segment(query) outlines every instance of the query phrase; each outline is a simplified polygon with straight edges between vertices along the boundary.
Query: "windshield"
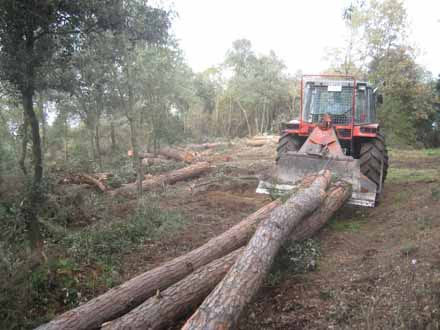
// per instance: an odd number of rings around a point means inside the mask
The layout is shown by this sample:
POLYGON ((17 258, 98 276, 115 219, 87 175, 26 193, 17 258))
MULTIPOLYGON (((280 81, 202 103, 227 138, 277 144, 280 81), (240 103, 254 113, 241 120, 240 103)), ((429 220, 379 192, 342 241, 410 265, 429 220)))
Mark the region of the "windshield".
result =
POLYGON ((332 115, 333 122, 343 124, 351 123, 353 98, 353 88, 348 86, 316 86, 312 84, 306 84, 304 91, 303 120, 307 122, 319 122, 324 114, 328 114, 332 115))

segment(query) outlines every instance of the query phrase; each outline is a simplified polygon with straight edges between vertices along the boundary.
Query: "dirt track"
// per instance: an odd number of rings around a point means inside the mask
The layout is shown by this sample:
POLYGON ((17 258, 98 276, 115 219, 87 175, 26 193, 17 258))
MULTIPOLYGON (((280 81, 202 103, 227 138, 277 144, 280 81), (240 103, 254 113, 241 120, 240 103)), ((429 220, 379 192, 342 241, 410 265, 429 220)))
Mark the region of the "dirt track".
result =
MULTIPOLYGON (((344 208, 318 236, 321 252, 317 270, 301 275, 285 273, 277 286, 263 288, 242 319, 239 329, 439 329, 440 311, 440 248, 438 244, 440 237, 440 180, 438 174, 440 155, 428 155, 421 152, 407 152, 403 155, 391 154, 391 170, 382 202, 376 209, 344 208)), ((196 247, 228 228, 247 215, 270 201, 269 196, 255 194, 255 183, 251 181, 234 185, 226 183, 230 177, 248 177, 262 172, 273 165, 274 145, 270 143, 260 148, 246 147, 242 144, 214 152, 218 154, 231 156, 232 161, 215 163, 216 168, 210 175, 188 183, 180 183, 167 189, 162 195, 161 206, 167 208, 181 211, 190 221, 173 237, 147 247, 144 253, 126 259, 127 278, 196 247), (209 188, 198 191, 205 186, 209 188)))

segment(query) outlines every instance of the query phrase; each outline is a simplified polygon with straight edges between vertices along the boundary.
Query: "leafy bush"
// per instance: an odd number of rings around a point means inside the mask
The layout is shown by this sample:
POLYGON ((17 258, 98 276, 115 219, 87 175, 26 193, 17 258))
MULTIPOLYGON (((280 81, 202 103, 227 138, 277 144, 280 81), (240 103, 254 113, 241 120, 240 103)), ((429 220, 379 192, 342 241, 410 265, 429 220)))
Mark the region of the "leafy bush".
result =
POLYGON ((86 228, 77 232, 68 235, 64 238, 62 243, 70 255, 79 260, 84 260, 88 263, 97 262, 112 263, 113 261, 146 241, 161 237, 167 233, 173 232, 184 221, 180 214, 162 210, 156 206, 148 205, 146 200, 141 200, 138 205, 134 214, 131 218, 109 222, 102 222, 97 224, 91 228, 86 228))

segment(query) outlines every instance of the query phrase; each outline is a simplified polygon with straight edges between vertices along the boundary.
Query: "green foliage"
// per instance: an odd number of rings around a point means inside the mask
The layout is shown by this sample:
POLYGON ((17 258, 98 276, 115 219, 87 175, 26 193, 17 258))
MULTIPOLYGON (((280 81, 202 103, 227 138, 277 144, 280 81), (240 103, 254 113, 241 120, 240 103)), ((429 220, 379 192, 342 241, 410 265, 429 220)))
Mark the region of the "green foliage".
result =
POLYGON ((384 103, 379 109, 378 115, 389 144, 398 146, 417 145, 428 147, 440 145, 439 119, 438 110, 435 106, 435 98, 436 90, 431 75, 415 62, 417 51, 408 41, 408 16, 403 2, 398 0, 388 0, 382 1, 371 0, 354 2, 344 11, 344 19, 347 29, 346 47, 330 50, 329 55, 332 59, 331 70, 340 73, 356 75, 358 79, 368 80, 379 87, 379 91, 384 97, 384 103))
POLYGON ((317 260, 320 255, 319 243, 316 240, 310 239, 299 242, 290 240, 283 244, 282 248, 275 260, 270 273, 266 282, 268 286, 276 286, 286 274, 301 274, 306 272, 315 270, 317 266, 317 260))
POLYGON ((416 252, 418 248, 414 243, 410 242, 406 242, 401 248, 401 252, 404 256, 408 257, 412 255, 416 252))
POLYGON ((439 170, 435 169, 419 169, 397 168, 392 168, 388 171, 387 181, 391 183, 404 183, 427 182, 434 182, 439 180, 439 170))
POLYGON ((180 214, 161 210, 160 208, 151 205, 151 201, 141 200, 138 205, 134 214, 131 218, 112 221, 105 220, 92 227, 69 234, 63 239, 62 244, 67 250, 70 255, 77 260, 88 263, 102 262, 110 264, 141 244, 173 232, 182 224, 184 220, 180 214))

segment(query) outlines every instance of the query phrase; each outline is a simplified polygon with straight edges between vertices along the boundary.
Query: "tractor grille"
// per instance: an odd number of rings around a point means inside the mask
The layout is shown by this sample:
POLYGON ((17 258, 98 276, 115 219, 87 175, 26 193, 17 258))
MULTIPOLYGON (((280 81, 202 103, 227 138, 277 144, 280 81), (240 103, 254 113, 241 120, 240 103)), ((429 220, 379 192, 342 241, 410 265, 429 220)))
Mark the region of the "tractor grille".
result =
MULTIPOLYGON (((338 125, 346 125, 351 124, 352 120, 351 118, 351 114, 349 115, 330 115, 333 124, 338 125)), ((319 123, 323 120, 324 114, 312 114, 312 123, 319 123)))

